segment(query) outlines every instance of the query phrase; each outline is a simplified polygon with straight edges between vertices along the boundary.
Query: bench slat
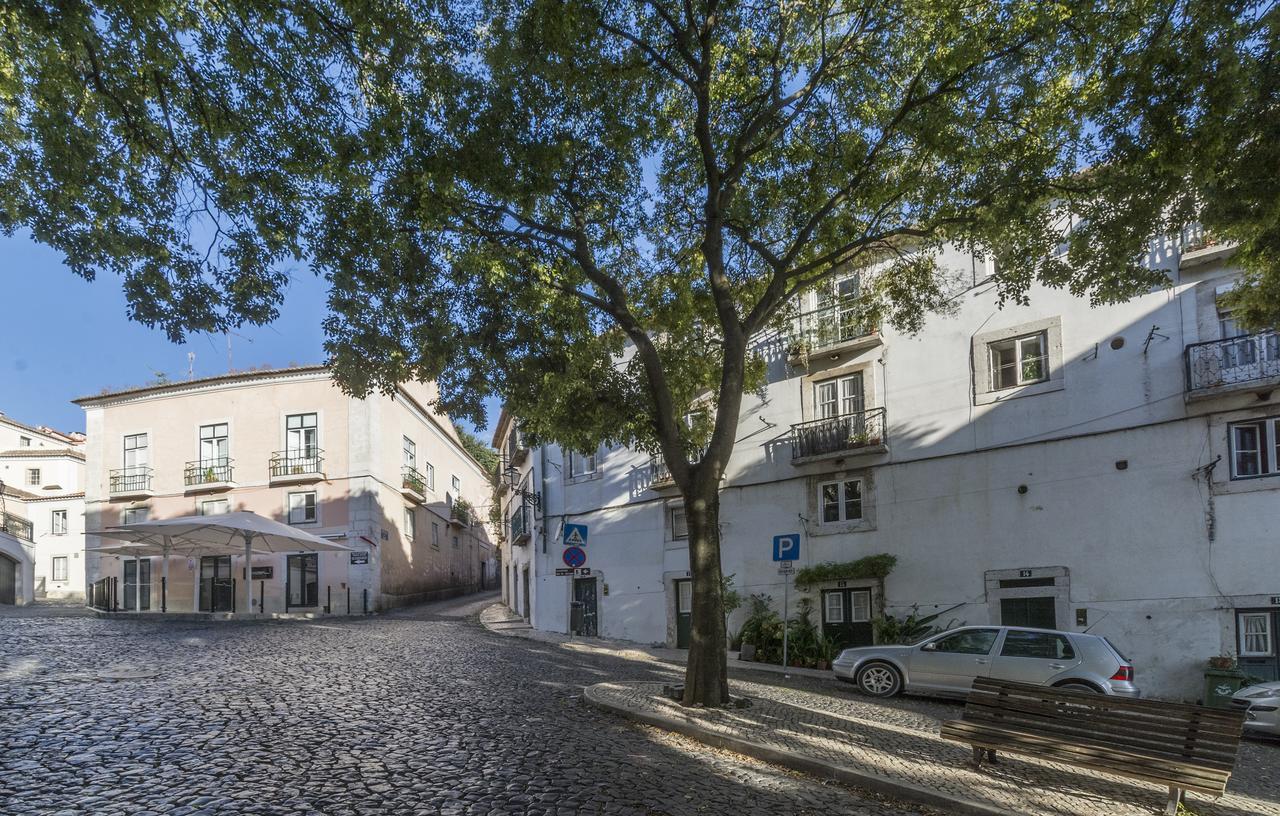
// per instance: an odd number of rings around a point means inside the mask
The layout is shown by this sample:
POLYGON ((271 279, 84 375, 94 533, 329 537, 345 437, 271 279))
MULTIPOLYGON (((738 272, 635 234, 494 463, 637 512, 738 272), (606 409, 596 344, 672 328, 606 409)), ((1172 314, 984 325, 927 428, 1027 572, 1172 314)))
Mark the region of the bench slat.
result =
POLYGON ((994 732, 965 728, 963 721, 952 721, 946 725, 962 727, 944 728, 942 736, 947 739, 997 751, 1020 754, 1043 760, 1082 767, 1165 785, 1173 785, 1186 789, 1217 795, 1224 792, 1230 772, 1184 766, 1175 770, 1166 766, 1150 765, 1137 760, 1128 760, 1112 752, 1102 751, 1091 753, 1086 749, 1051 740, 1014 740, 1008 732, 994 732))
POLYGON ((1154 732, 1182 735, 1191 730, 1209 737, 1217 736, 1224 742, 1232 742, 1238 738, 1242 725, 1242 719, 1234 717, 1225 720, 1215 717, 1195 716, 1191 723, 1185 715, 1178 718, 1136 717, 1133 713, 1107 708, 1103 694, 1061 699, 1057 696, 1022 694, 1007 695, 975 690, 967 700, 967 705, 997 708, 1009 707, 1029 713, 1042 712, 1052 715, 1060 713, 1076 718, 1127 728, 1137 725, 1154 732))
MULTIPOLYGON (((1234 719, 1236 713, 1228 709, 1214 709, 1192 704, 1136 699, 1111 695, 1095 695, 1110 709, 1132 711, 1141 715, 1169 717, 1178 714, 1195 714, 1206 720, 1221 720, 1228 723, 1234 719)), ((1067 699, 1075 699, 1081 696, 1088 698, 1092 695, 1079 692, 985 677, 974 679, 972 690, 986 689, 1013 694, 1024 694, 1032 696, 1061 697, 1067 699)))

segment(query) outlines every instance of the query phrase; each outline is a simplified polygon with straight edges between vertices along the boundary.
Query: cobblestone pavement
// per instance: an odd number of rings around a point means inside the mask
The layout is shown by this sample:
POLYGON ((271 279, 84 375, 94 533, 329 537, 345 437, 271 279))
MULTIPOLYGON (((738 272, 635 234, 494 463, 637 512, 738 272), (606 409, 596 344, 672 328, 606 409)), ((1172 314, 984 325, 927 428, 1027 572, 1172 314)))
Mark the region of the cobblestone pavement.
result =
MULTIPOLYGON (((740 710, 688 709, 661 696, 660 682, 605 682, 587 690, 591 698, 612 708, 655 714, 712 734, 744 739, 761 746, 794 752, 1017 813, 1113 816, 1161 811, 1167 794, 1164 788, 1047 762, 1002 754, 998 765, 977 771, 968 766, 969 747, 942 740, 938 735, 940 720, 959 716, 961 705, 911 699, 880 701, 852 694, 822 693, 810 688, 790 688, 732 679, 732 693, 752 699, 751 708, 740 710)), ((1280 746, 1247 740, 1243 744, 1226 796, 1214 802, 1193 793, 1187 798, 1190 809, 1200 816, 1238 816, 1280 813, 1280 746)))
POLYGON ((853 814, 909 816, 927 811, 792 773, 600 712, 583 701, 583 686, 619 677, 661 681, 675 676, 668 666, 638 666, 610 656, 568 654, 554 646, 493 635, 446 604, 373 618, 251 623, 163 623, 25 614, 0 616, 0 813, 166 814, 611 814, 645 816, 708 814, 853 814))

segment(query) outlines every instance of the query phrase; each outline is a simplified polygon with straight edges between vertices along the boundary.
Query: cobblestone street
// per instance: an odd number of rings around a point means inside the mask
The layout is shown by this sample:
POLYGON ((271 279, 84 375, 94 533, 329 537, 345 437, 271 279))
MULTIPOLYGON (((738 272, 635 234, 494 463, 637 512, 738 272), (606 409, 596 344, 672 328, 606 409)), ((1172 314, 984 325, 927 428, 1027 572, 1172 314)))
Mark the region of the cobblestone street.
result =
POLYGON ((605 656, 568 654, 550 645, 493 635, 462 615, 479 610, 474 601, 425 607, 370 619, 271 623, 151 623, 32 613, 0 616, 0 813, 185 814, 193 813, 352 814, 716 814, 839 813, 902 816, 922 811, 787 772, 601 713, 583 702, 583 686, 615 678, 661 680, 675 676, 660 665, 644 667, 605 656))

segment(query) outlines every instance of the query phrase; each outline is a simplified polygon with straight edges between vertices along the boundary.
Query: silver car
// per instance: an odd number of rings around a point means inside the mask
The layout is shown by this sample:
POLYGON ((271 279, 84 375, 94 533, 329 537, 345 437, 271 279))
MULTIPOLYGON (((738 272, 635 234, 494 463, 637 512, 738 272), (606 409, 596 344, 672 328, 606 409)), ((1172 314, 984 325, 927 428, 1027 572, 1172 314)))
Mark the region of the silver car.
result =
POLYGON ((1232 696, 1232 706, 1237 710, 1244 710, 1246 715, 1245 728, 1247 733, 1280 737, 1280 680, 1253 685, 1242 689, 1232 696))
POLYGON ((1132 664, 1106 638, 1096 635, 1019 627, 993 626, 968 626, 932 635, 912 645, 891 645, 845 649, 833 663, 833 670, 838 679, 854 682, 863 693, 887 698, 903 691, 951 696, 967 694, 976 677, 987 677, 1113 695, 1140 697, 1140 690, 1133 685, 1134 673, 1132 664))

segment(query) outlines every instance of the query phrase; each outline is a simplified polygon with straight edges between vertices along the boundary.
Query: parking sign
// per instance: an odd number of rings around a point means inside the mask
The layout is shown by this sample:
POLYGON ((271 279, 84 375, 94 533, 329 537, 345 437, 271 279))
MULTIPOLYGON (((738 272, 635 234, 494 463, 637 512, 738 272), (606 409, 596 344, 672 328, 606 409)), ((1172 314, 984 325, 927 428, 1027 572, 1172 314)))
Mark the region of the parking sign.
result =
POLYGON ((782 562, 798 560, 800 556, 800 533, 778 535, 773 538, 773 561, 782 562))

